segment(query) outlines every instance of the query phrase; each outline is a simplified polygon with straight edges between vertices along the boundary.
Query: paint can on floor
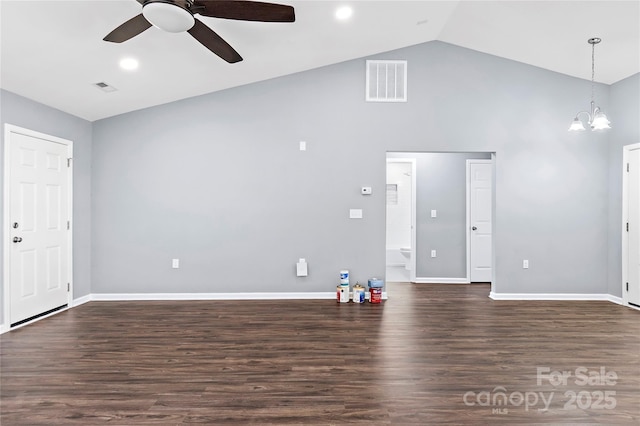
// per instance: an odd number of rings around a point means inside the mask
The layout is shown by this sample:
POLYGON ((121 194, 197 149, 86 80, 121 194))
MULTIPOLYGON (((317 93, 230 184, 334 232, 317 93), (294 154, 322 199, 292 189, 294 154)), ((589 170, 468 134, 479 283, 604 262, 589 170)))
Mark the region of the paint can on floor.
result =
POLYGON ((349 271, 347 270, 341 270, 340 273, 340 284, 343 285, 349 285, 349 271))
POLYGON ((364 303, 365 299, 365 289, 362 285, 356 284, 353 288, 353 298, 352 298, 354 303, 364 303))
POLYGON ((348 303, 349 301, 349 286, 346 286, 341 285, 337 286, 337 302, 340 303, 348 303))
POLYGON ((370 295, 369 301, 373 304, 377 304, 381 303, 382 297, 382 288, 377 287, 373 287, 369 289, 370 295))

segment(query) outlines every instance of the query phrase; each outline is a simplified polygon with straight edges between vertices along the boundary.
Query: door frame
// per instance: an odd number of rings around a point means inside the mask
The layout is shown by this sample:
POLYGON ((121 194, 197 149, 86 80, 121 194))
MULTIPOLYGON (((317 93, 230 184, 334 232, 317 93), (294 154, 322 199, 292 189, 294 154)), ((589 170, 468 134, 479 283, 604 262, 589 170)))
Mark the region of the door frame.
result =
POLYGON ((492 168, 491 195, 491 255, 492 263, 491 276, 491 286, 493 292, 493 284, 495 281, 495 154, 491 152, 491 159, 467 159, 466 162, 466 279, 468 283, 471 283, 471 202, 471 181, 470 168, 471 164, 490 164, 492 168))
POLYGON ((621 240, 622 248, 621 254, 622 268, 622 279, 621 283, 622 291, 622 299, 624 305, 632 308, 639 309, 629 305, 628 294, 626 290, 626 285, 628 278, 628 250, 629 234, 626 230, 626 224, 628 220, 628 210, 629 200, 627 195, 628 193, 628 187, 629 175, 626 170, 626 165, 628 162, 631 151, 640 150, 640 143, 623 146, 622 177, 622 213, 621 232, 622 236, 621 240))
MULTIPOLYGON (((411 267, 410 274, 410 282, 416 282, 416 202, 417 162, 415 158, 407 157, 395 157, 389 158, 387 154, 394 153, 393 151, 385 153, 387 156, 385 166, 385 184, 386 182, 386 176, 387 170, 386 165, 390 163, 411 163, 411 244, 410 263, 411 267)), ((387 225, 386 210, 386 200, 385 203, 385 230, 387 225)), ((385 249, 386 247, 386 240, 385 242, 385 249)))
POLYGON ((73 186, 73 169, 70 162, 73 157, 73 142, 68 140, 35 131, 6 123, 4 129, 4 141, 3 204, 3 227, 2 231, 3 239, 3 284, 2 288, 3 310, 3 321, 0 327, 0 333, 21 327, 67 309, 71 306, 73 299, 73 186), (9 237, 11 233, 10 222, 10 198, 11 176, 11 158, 12 134, 19 134, 61 144, 66 146, 69 169, 67 181, 68 193, 69 232, 67 234, 68 260, 67 264, 69 281, 69 290, 67 294, 67 308, 42 316, 13 328, 10 327, 11 294, 10 277, 10 262, 11 244, 9 237))

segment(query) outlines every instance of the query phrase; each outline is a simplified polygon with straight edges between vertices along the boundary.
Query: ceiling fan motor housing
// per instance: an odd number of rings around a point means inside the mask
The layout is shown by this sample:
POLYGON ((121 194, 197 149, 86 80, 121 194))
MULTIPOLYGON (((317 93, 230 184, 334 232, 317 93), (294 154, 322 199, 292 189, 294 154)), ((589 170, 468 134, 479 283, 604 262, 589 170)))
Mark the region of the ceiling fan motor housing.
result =
POLYGON ((187 31, 193 27, 195 23, 195 19, 192 13, 189 9, 193 2, 189 0, 148 0, 143 5, 143 16, 153 25, 165 31, 175 33, 187 31))

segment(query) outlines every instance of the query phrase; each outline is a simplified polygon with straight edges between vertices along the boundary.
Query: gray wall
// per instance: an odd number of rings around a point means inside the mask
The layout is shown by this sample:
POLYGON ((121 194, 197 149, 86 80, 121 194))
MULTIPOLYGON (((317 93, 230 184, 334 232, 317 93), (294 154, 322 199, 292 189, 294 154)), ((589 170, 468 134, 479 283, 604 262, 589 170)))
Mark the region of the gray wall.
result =
MULTIPOLYGON (((387 151, 411 151, 496 152, 496 210, 495 237, 496 265, 494 290, 503 293, 603 293, 607 291, 608 197, 607 135, 589 132, 570 134, 566 129, 576 112, 589 106, 590 82, 439 42, 432 42, 380 55, 376 59, 408 59, 409 102, 400 104, 364 103, 364 58, 94 122, 92 186, 92 292, 124 292, 332 291, 341 268, 351 269, 353 281, 385 274, 385 159, 387 151), (294 263, 298 257, 308 258, 310 275, 302 280, 294 276, 294 263), (363 208, 364 220, 348 220, 348 208, 363 208), (358 190, 365 185, 373 187, 374 195, 363 198, 358 190), (170 258, 181 258, 182 269, 170 270, 170 258), (308 151, 298 151, 299 140, 307 141, 308 151), (523 258, 530 260, 530 269, 521 269, 523 258)), ((599 104, 608 111, 608 86, 598 85, 599 104)))
MULTIPOLYGON (((10 124, 58 137, 73 141, 74 159, 73 172, 74 210, 73 208, 74 224, 73 255, 74 259, 73 276, 74 282, 73 297, 76 298, 91 294, 91 237, 90 233, 91 227, 90 197, 91 181, 92 135, 92 123, 25 98, 10 92, 0 89, 0 123, 2 124, 0 152, 0 164, 4 165, 4 124, 10 124)), ((0 299, 0 322, 3 317, 2 309, 4 305, 0 299)), ((0 173, 0 185, 4 185, 4 173, 0 173)), ((0 210, 4 201, 0 196, 0 210)), ((2 262, 0 262, 0 276, 2 276, 2 262)), ((0 257, 4 248, 0 244, 0 257)), ((4 224, 0 232, 5 232, 4 224)), ((0 286, 0 294, 4 287, 0 286)))
POLYGON ((466 159, 491 159, 491 153, 389 153, 388 158, 416 158, 416 277, 421 278, 466 278, 466 159), (437 250, 437 258, 431 258, 430 254, 433 249, 437 250), (431 218, 431 209, 437 210, 437 218, 431 218))
POLYGON ((608 257, 609 262, 608 287, 608 293, 622 298, 621 246, 622 212, 622 168, 623 146, 632 144, 640 143, 640 72, 611 86, 610 95, 611 103, 610 109, 605 111, 612 122, 608 143, 609 147, 609 235, 608 246, 609 250, 608 257))

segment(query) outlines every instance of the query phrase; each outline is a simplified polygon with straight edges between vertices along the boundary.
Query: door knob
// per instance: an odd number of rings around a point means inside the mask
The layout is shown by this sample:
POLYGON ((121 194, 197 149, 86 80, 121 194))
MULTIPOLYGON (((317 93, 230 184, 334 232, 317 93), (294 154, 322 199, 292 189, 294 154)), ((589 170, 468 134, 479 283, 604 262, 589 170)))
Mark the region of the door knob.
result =
POLYGON ((14 237, 13 240, 14 243, 17 243, 22 242, 22 238, 20 237, 14 237))
POLYGON ((473 225, 472 230, 476 231, 474 230, 477 230, 477 228, 478 227, 474 226, 473 225))

